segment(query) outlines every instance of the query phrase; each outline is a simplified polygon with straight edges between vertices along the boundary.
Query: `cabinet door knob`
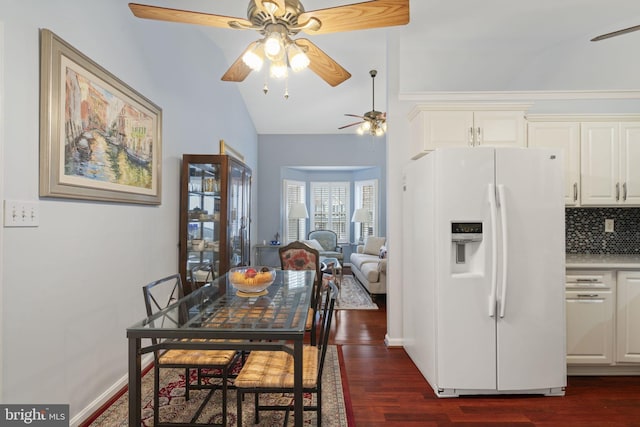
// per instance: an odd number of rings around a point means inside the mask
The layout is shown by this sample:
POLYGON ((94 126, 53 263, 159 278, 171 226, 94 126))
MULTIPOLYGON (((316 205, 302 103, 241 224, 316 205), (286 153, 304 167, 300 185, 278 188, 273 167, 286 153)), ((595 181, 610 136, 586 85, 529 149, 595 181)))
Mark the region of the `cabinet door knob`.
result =
POLYGON ((573 187, 573 198, 574 202, 577 201, 578 197, 578 187, 576 182, 574 182, 573 187))
POLYGON ((482 141, 481 134, 481 129, 479 126, 477 129, 477 141, 478 145, 480 145, 482 141))
POLYGON ((474 144, 474 136, 473 127, 470 127, 469 130, 469 146, 473 146, 474 144))
POLYGON ((618 183, 616 183, 616 201, 619 201, 620 197, 620 184, 618 183))
POLYGON ((626 181, 623 185, 623 201, 626 201, 627 199, 627 185, 626 181))

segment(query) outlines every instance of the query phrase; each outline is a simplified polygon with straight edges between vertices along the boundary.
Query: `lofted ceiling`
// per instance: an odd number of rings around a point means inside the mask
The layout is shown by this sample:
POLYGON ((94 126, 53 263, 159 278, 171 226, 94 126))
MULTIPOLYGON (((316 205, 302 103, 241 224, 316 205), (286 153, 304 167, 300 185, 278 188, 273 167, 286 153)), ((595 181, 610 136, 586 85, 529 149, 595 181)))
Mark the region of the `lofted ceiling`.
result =
MULTIPOLYGON (((535 76, 533 66, 549 70, 552 65, 536 63, 542 58, 562 58, 562 53, 577 49, 583 52, 608 50, 629 52, 632 46, 636 53, 640 46, 640 31, 595 43, 588 41, 597 35, 640 24, 640 0, 411 0, 411 22, 408 26, 309 36, 312 41, 353 75, 350 79, 335 87, 330 86, 308 69, 290 76, 288 84, 289 99, 284 99, 284 83, 270 80, 268 94, 263 94, 264 77, 262 73, 251 73, 243 83, 223 83, 237 85, 259 134, 343 134, 356 132, 354 127, 338 131, 340 126, 353 122, 345 113, 362 114, 372 109, 371 78, 368 71, 377 68, 375 108, 380 111, 387 111, 387 37, 391 34, 400 40, 400 91, 441 91, 571 89, 571 76, 557 84, 565 87, 544 86, 535 76)), ((247 0, 135 0, 141 3, 246 18, 247 0)), ((213 28, 193 25, 193 31, 200 31, 222 50, 229 64, 233 63, 248 44, 260 37, 256 32, 213 28)), ((301 0, 306 11, 359 2, 359 0, 301 0)), ((579 89, 602 89, 597 87, 582 87, 579 89)), ((638 89, 639 81, 636 87, 615 89, 638 89)), ((157 25, 188 25, 161 23, 157 25)))

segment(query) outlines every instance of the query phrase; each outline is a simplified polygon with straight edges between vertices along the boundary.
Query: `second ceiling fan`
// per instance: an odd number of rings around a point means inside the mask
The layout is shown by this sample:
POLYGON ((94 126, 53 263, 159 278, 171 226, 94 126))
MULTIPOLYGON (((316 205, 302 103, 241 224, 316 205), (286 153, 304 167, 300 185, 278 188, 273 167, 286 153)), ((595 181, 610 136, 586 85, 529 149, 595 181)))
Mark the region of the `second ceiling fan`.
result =
POLYGON ((356 125, 360 125, 357 129, 357 133, 361 135, 367 133, 376 136, 380 136, 384 135, 387 129, 386 118, 386 113, 375 110, 375 78, 377 74, 377 70, 371 70, 369 73, 372 79, 372 110, 364 113, 362 116, 353 114, 345 114, 345 116, 360 118, 362 120, 337 128, 341 130, 356 125))
POLYGON ((267 58, 270 62, 270 75, 276 78, 286 76, 289 68, 295 71, 308 67, 331 86, 338 86, 352 75, 307 38, 291 38, 300 32, 312 35, 403 25, 409 23, 409 0, 374 0, 306 12, 300 0, 249 0, 246 19, 226 16, 133 3, 128 4, 135 16, 142 18, 234 29, 248 29, 258 31, 263 37, 249 45, 222 77, 223 81, 241 82, 253 71, 259 71, 267 58))

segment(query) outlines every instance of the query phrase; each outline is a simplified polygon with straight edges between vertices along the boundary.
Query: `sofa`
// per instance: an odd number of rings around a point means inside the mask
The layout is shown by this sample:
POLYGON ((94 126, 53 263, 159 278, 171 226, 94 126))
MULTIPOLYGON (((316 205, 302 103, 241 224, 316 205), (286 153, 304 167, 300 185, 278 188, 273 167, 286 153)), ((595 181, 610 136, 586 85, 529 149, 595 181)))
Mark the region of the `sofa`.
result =
POLYGON ((387 264, 385 243, 386 239, 383 237, 370 236, 365 241, 363 245, 358 245, 355 252, 350 255, 351 270, 353 275, 367 290, 371 294, 386 294, 386 274, 387 264))

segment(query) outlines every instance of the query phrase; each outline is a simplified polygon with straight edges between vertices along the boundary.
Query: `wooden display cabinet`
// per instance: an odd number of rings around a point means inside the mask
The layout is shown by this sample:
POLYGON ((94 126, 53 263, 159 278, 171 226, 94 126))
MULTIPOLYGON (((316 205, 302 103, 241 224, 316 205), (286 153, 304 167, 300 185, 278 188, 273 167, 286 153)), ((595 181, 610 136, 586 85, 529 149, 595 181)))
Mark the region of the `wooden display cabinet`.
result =
MULTIPOLYGON (((184 154, 182 161, 180 210, 179 247, 179 270, 184 284, 185 294, 202 284, 205 278, 195 274, 192 279, 192 269, 210 263, 214 279, 225 273, 232 267, 250 265, 250 212, 251 190, 251 170, 241 162, 227 155, 212 155, 184 154)), ((210 275, 207 280, 212 280, 210 275)))

